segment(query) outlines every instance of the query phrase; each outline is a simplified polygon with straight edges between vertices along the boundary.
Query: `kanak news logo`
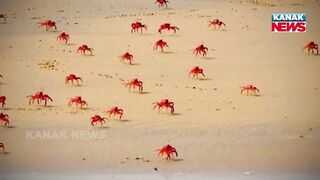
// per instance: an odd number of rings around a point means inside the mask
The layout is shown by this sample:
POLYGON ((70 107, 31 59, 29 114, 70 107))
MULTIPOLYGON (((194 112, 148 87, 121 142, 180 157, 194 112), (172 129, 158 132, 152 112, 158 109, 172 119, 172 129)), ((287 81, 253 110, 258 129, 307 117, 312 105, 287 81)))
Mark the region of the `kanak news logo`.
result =
POLYGON ((306 14, 304 13, 276 13, 272 14, 272 32, 297 32, 299 33, 306 32, 306 14))

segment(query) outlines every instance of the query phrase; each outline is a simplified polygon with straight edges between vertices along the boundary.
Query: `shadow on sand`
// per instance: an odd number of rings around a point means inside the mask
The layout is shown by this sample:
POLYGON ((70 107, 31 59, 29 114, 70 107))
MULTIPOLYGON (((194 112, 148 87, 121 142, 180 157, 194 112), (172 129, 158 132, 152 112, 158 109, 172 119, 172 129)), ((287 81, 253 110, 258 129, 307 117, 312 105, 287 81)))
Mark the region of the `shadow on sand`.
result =
POLYGON ((12 128, 16 128, 16 126, 8 125, 10 126, 6 127, 11 129, 12 128))
POLYGON ((65 45, 72 46, 77 45, 74 43, 68 43, 65 45))
POLYGON ((203 59, 208 60, 213 60, 218 58, 210 57, 203 57, 203 59))
POLYGON ((175 52, 169 51, 165 51, 162 53, 167 54, 173 54, 175 52))
POLYGON ((117 119, 114 121, 118 122, 122 122, 123 123, 132 121, 128 119, 117 119))
POLYGON ((200 81, 208 81, 212 79, 206 78, 199 78, 200 81))

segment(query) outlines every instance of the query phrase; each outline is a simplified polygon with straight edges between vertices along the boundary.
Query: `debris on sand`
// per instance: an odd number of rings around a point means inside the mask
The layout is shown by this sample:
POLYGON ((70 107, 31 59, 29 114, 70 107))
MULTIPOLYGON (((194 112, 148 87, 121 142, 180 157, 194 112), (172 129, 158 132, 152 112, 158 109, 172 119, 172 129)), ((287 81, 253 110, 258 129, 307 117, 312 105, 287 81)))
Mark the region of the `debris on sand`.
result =
POLYGON ((42 69, 55 70, 57 71, 58 69, 56 68, 59 63, 58 64, 57 60, 43 60, 42 62, 38 63, 38 66, 42 69))

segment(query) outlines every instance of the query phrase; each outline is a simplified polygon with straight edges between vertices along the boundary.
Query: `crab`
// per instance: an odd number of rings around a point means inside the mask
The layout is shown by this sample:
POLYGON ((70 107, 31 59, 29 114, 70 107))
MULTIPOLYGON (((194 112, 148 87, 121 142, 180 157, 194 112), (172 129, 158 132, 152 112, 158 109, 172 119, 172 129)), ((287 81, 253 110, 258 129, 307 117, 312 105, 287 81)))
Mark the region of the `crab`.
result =
POLYGON ((101 126, 104 125, 102 124, 107 122, 104 120, 107 120, 107 118, 102 118, 102 117, 98 115, 95 115, 90 118, 91 122, 91 125, 94 126, 94 124, 100 122, 101 126))
POLYGON ((256 96, 257 91, 259 94, 260 92, 260 90, 256 87, 252 85, 247 85, 242 87, 241 88, 241 95, 243 92, 244 91, 248 92, 247 93, 248 96, 249 94, 249 90, 250 92, 250 94, 256 96))
POLYGON ((127 87, 128 85, 129 89, 129 93, 132 87, 133 87, 134 90, 136 86, 139 88, 139 92, 142 93, 143 89, 143 82, 138 80, 136 77, 135 79, 133 79, 125 84, 125 87, 127 87))
POLYGON ((164 152, 167 156, 167 158, 165 159, 170 160, 168 159, 173 160, 174 158, 174 154, 175 154, 177 158, 178 156, 178 154, 175 148, 169 144, 166 145, 157 150, 158 152, 158 157, 159 155, 163 156, 164 152))
POLYGON ((207 53, 208 49, 207 47, 206 47, 202 44, 198 46, 193 50, 193 54, 195 54, 197 56, 199 53, 201 56, 201 52, 204 57, 207 53))
POLYGON ((77 81, 77 85, 79 85, 79 79, 82 83, 82 78, 77 76, 73 74, 68 74, 70 75, 66 76, 65 80, 65 84, 69 84, 69 81, 71 81, 72 85, 75 79, 77 81))
POLYGON ((110 109, 106 111, 107 115, 109 115, 109 119, 111 115, 116 116, 116 115, 120 115, 119 119, 120 118, 121 120, 123 113, 123 109, 121 109, 116 106, 114 107, 113 107, 110 109))
POLYGON ((158 31, 161 35, 163 33, 161 31, 166 29, 167 30, 169 31, 172 30, 174 31, 174 35, 175 34, 177 30, 181 30, 179 28, 175 26, 171 26, 171 24, 169 23, 165 23, 161 25, 160 26, 158 30, 158 31))
POLYGON ((165 0, 156 0, 155 3, 156 5, 158 2, 159 6, 160 7, 164 7, 164 5, 167 9, 167 3, 169 3, 169 1, 165 0))
POLYGON ((84 100, 80 97, 82 96, 75 96, 74 98, 70 98, 69 103, 68 101, 68 106, 72 106, 74 102, 76 105, 77 108, 79 104, 81 109, 82 108, 83 108, 84 105, 88 106, 88 103, 84 100))
POLYGON ((168 99, 164 99, 159 102, 155 102, 152 104, 155 104, 153 108, 153 109, 158 108, 158 109, 160 113, 160 108, 161 110, 164 106, 166 109, 166 110, 170 108, 171 115, 172 114, 174 114, 174 103, 168 100, 168 99))
POLYGON ((313 55, 314 53, 315 55, 314 50, 316 50, 316 54, 320 54, 319 53, 318 44, 316 44, 316 43, 312 41, 313 42, 309 42, 302 50, 302 52, 306 49, 308 49, 308 55, 310 52, 310 50, 313 55))
POLYGON ((65 41, 65 43, 66 45, 69 39, 69 35, 67 33, 63 32, 57 37, 57 40, 64 41, 65 41))
POLYGON ((217 25, 218 29, 219 28, 223 25, 225 28, 226 26, 224 22, 219 20, 220 19, 215 19, 211 21, 209 21, 209 23, 208 27, 213 26, 214 26, 215 30, 217 25))
POLYGON ((132 27, 131 32, 131 33, 136 32, 140 31, 139 30, 140 28, 141 35, 143 31, 143 27, 146 31, 147 29, 147 25, 140 23, 142 22, 136 21, 138 22, 133 22, 131 25, 131 29, 132 27))
POLYGON ((2 104, 1 107, 3 108, 6 103, 5 104, 6 98, 6 96, 0 96, 0 104, 2 104))
POLYGON ((9 126, 9 116, 6 114, 0 113, 0 121, 4 121, 5 122, 4 127, 9 126))
POLYGON ((25 97, 29 98, 29 106, 32 102, 32 105, 36 99, 37 101, 38 105, 39 104, 43 101, 45 101, 44 106, 47 106, 47 102, 49 99, 52 103, 53 102, 52 98, 46 94, 45 94, 42 91, 38 92, 37 92, 33 95, 29 95, 25 97))
POLYGON ((4 19, 4 22, 6 22, 6 19, 9 17, 5 14, 0 14, 0 18, 4 19))
POLYGON ((133 56, 133 55, 128 52, 124 53, 124 54, 120 56, 120 60, 123 61, 127 60, 128 62, 129 60, 129 64, 132 64, 133 56))
POLYGON ((4 143, 0 143, 0 148, 2 148, 2 151, 5 152, 5 147, 4 143))
POLYGON ((153 48, 153 50, 157 50, 159 46, 161 48, 161 52, 163 52, 163 48, 166 47, 168 47, 169 49, 169 47, 166 42, 161 39, 159 40, 155 43, 155 44, 153 48))
POLYGON ((84 44, 80 46, 79 46, 77 50, 77 54, 79 51, 81 52, 85 55, 86 55, 85 52, 88 51, 91 53, 90 55, 92 55, 92 50, 93 52, 93 49, 88 47, 88 46, 84 44))
POLYGON ((55 28, 55 30, 57 30, 56 23, 54 21, 50 20, 46 20, 42 22, 37 23, 41 25, 38 27, 45 27, 46 31, 51 30, 49 29, 55 28))
POLYGON ((195 67, 191 69, 189 73, 189 78, 191 74, 193 74, 193 78, 196 78, 194 77, 198 78, 198 75, 201 74, 204 78, 205 76, 203 72, 203 69, 201 68, 198 67, 200 66, 195 66, 195 67))

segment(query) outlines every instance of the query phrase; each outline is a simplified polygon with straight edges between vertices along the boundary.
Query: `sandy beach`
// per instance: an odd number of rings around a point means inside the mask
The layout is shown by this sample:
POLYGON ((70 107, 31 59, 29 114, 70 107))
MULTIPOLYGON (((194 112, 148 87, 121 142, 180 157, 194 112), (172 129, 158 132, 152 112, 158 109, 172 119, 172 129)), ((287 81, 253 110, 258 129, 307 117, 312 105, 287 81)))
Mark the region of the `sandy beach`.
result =
POLYGON ((301 49, 310 41, 320 42, 320 4, 314 0, 264 0, 254 4, 238 0, 195 1, 171 0, 167 8, 160 8, 151 0, 99 0, 95 1, 73 0, 40 1, 0 0, 0 12, 8 15, 7 21, 0 20, 0 75, 0 96, 6 96, 6 105, 0 112, 9 115, 10 126, 0 128, 0 141, 6 145, 5 153, 0 153, 0 179, 53 179, 57 176, 73 178, 80 177, 90 179, 189 179, 269 179, 318 179, 320 166, 320 56, 301 53, 301 49), (307 13, 307 33, 271 33, 271 13, 307 13), (26 96, 42 90, 54 100, 46 106, 35 104, 29 105, 26 96), (174 160, 158 157, 156 150, 168 142, 178 150, 179 156, 174 160), (159 113, 157 109, 153 110, 153 103, 166 98, 174 102, 175 111, 173 115, 163 110, 159 113), (143 81, 143 93, 138 93, 136 89, 129 92, 124 83, 134 78, 143 81), (79 95, 89 103, 87 108, 68 107, 68 99, 79 95), (240 86, 252 84, 260 89, 259 96, 240 94, 240 86), (195 65, 204 69, 205 78, 199 79, 188 77, 189 71, 195 65), (107 116, 105 111, 114 106, 121 107, 124 111, 122 119, 107 116), (149 27, 142 33, 131 33, 131 23, 139 20, 149 27), (58 31, 47 31, 36 23, 49 19, 54 20, 58 31), (103 127, 90 125, 90 117, 96 114, 108 118, 103 127), (84 78, 79 86, 65 83, 65 77, 72 73, 84 78), (202 43, 209 48, 206 57, 195 56, 192 49, 202 43), (170 23, 180 28, 176 33, 165 31, 158 33, 158 27, 164 23, 170 23), (220 29, 208 28, 208 21, 220 18, 227 26, 220 29), (154 43, 161 38, 170 45, 162 52, 153 50, 154 43), (82 43, 94 49, 92 56, 75 52, 82 43), (119 56, 128 51, 134 56, 132 64, 120 61, 119 56), (63 31, 71 36, 67 45, 55 38, 63 31))

